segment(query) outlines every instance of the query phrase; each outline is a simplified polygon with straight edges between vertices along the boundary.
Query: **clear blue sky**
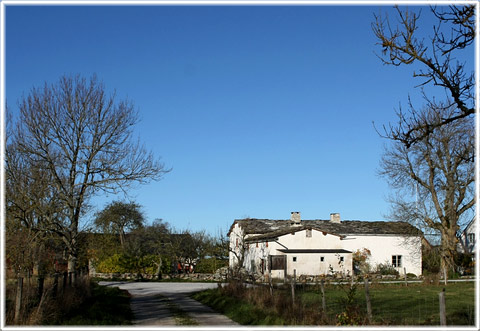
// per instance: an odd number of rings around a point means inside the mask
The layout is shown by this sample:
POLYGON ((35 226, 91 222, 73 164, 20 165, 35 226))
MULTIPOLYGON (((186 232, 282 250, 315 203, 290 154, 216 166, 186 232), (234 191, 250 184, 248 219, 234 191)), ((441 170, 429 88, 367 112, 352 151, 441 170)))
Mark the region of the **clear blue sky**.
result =
MULTIPOLYGON (((148 220, 162 218, 178 229, 205 230, 213 234, 220 229, 226 231, 234 219, 246 217, 280 219, 289 218, 291 211, 301 211, 303 219, 328 219, 330 212, 340 212, 342 219, 383 220, 390 209, 386 200, 389 190, 384 180, 376 175, 384 142, 375 131, 372 120, 379 126, 395 120, 394 108, 407 103, 408 94, 418 101, 420 90, 414 90, 413 67, 385 67, 373 52, 380 52, 371 28, 374 13, 391 11, 391 6, 249 6, 6 6, 6 95, 10 109, 17 112, 17 100, 32 87, 55 81, 62 75, 79 73, 87 77, 96 73, 110 91, 115 88, 119 99, 127 97, 133 100, 141 115, 137 132, 141 140, 173 170, 160 181, 131 190, 131 198, 142 205, 148 220)), ((98 196, 91 200, 99 209, 115 197, 98 196)), ((425 28, 431 29, 433 24, 425 7, 425 28)))

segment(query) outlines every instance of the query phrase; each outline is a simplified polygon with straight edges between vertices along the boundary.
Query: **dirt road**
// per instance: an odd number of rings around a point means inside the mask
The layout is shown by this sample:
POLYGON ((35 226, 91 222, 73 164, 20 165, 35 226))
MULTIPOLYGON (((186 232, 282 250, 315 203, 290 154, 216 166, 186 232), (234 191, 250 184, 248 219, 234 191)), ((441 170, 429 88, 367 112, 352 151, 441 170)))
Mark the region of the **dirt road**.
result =
POLYGON ((227 317, 214 311, 210 308, 192 299, 188 295, 191 293, 211 288, 217 287, 217 283, 180 283, 158 282, 126 282, 102 281, 98 284, 105 286, 115 286, 128 291, 132 296, 131 303, 131 307, 135 317, 134 324, 140 326, 176 326, 187 325, 210 326, 238 326, 238 324, 227 317))

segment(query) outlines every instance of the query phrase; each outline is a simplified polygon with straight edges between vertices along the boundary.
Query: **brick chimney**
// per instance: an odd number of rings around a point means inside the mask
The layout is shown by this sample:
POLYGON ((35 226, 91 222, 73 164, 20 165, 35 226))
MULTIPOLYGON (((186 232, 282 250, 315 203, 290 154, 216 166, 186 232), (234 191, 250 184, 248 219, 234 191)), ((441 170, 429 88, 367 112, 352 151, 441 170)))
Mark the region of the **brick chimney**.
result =
POLYGON ((300 224, 301 220, 301 217, 300 212, 291 212, 291 221, 296 224, 300 224))
POLYGON ((330 216, 330 222, 335 223, 341 223, 340 213, 331 213, 330 216))

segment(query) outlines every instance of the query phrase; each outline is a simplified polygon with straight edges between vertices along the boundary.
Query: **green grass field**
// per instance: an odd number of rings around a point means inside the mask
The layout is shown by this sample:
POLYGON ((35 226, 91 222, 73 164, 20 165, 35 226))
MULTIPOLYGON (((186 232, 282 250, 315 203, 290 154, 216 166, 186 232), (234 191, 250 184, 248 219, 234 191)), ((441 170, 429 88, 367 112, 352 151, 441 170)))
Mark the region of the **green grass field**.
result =
MULTIPOLYGON (((439 325, 440 321, 439 312, 439 293, 445 288, 447 320, 447 325, 473 325, 475 320, 475 282, 460 282, 458 283, 450 283, 446 286, 417 284, 410 284, 406 287, 402 284, 371 284, 370 289, 370 295, 372 310, 373 324, 390 325, 439 325)), ((342 309, 340 302, 346 295, 346 287, 343 291, 339 286, 330 285, 325 287, 327 314, 332 317, 342 309)), ((321 300, 320 289, 308 289, 299 293, 300 300, 307 305, 316 305, 321 307, 321 300)), ((357 288, 355 297, 357 305, 362 314, 366 314, 366 303, 364 287, 362 283, 357 288)))
MULTIPOLYGON (((370 295, 372 310, 372 325, 393 325, 411 326, 415 325, 430 326, 439 326, 439 294, 445 287, 447 320, 447 325, 475 325, 475 282, 463 282, 461 283, 450 283, 446 286, 415 284, 370 284, 370 295)), ((325 285, 327 317, 323 319, 313 318, 316 322, 309 322, 313 319, 304 317, 293 321, 286 316, 294 316, 289 308, 281 312, 273 308, 274 304, 268 304, 256 305, 249 298, 253 297, 252 293, 246 294, 240 298, 229 295, 218 289, 198 292, 192 297, 224 314, 242 325, 310 325, 314 324, 323 325, 334 325, 338 323, 337 315, 345 311, 345 300, 350 285, 325 285)), ((296 295, 303 314, 319 315, 322 306, 320 288, 315 286, 307 286, 304 290, 301 286, 297 288, 296 295)), ((363 284, 358 284, 352 296, 351 307, 363 320, 366 316, 366 306, 365 293, 363 284)), ((291 301, 290 290, 274 289, 274 295, 283 300, 285 306, 289 306, 291 301)))

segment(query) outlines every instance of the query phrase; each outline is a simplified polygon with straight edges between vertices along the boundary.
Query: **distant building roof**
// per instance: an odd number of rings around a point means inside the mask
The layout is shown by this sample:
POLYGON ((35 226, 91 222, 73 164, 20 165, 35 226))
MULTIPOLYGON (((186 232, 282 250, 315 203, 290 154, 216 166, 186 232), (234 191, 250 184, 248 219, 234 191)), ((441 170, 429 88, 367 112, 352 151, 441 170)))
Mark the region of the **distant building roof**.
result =
POLYGON ((281 220, 259 219, 248 218, 235 220, 230 229, 228 236, 236 223, 241 226, 246 235, 256 235, 248 238, 249 241, 256 239, 257 240, 271 238, 306 229, 313 229, 342 237, 346 235, 396 235, 419 236, 423 234, 420 230, 408 223, 404 222, 360 221, 342 221, 339 223, 332 222, 329 220, 302 220, 300 224, 295 224, 290 220, 281 220))

